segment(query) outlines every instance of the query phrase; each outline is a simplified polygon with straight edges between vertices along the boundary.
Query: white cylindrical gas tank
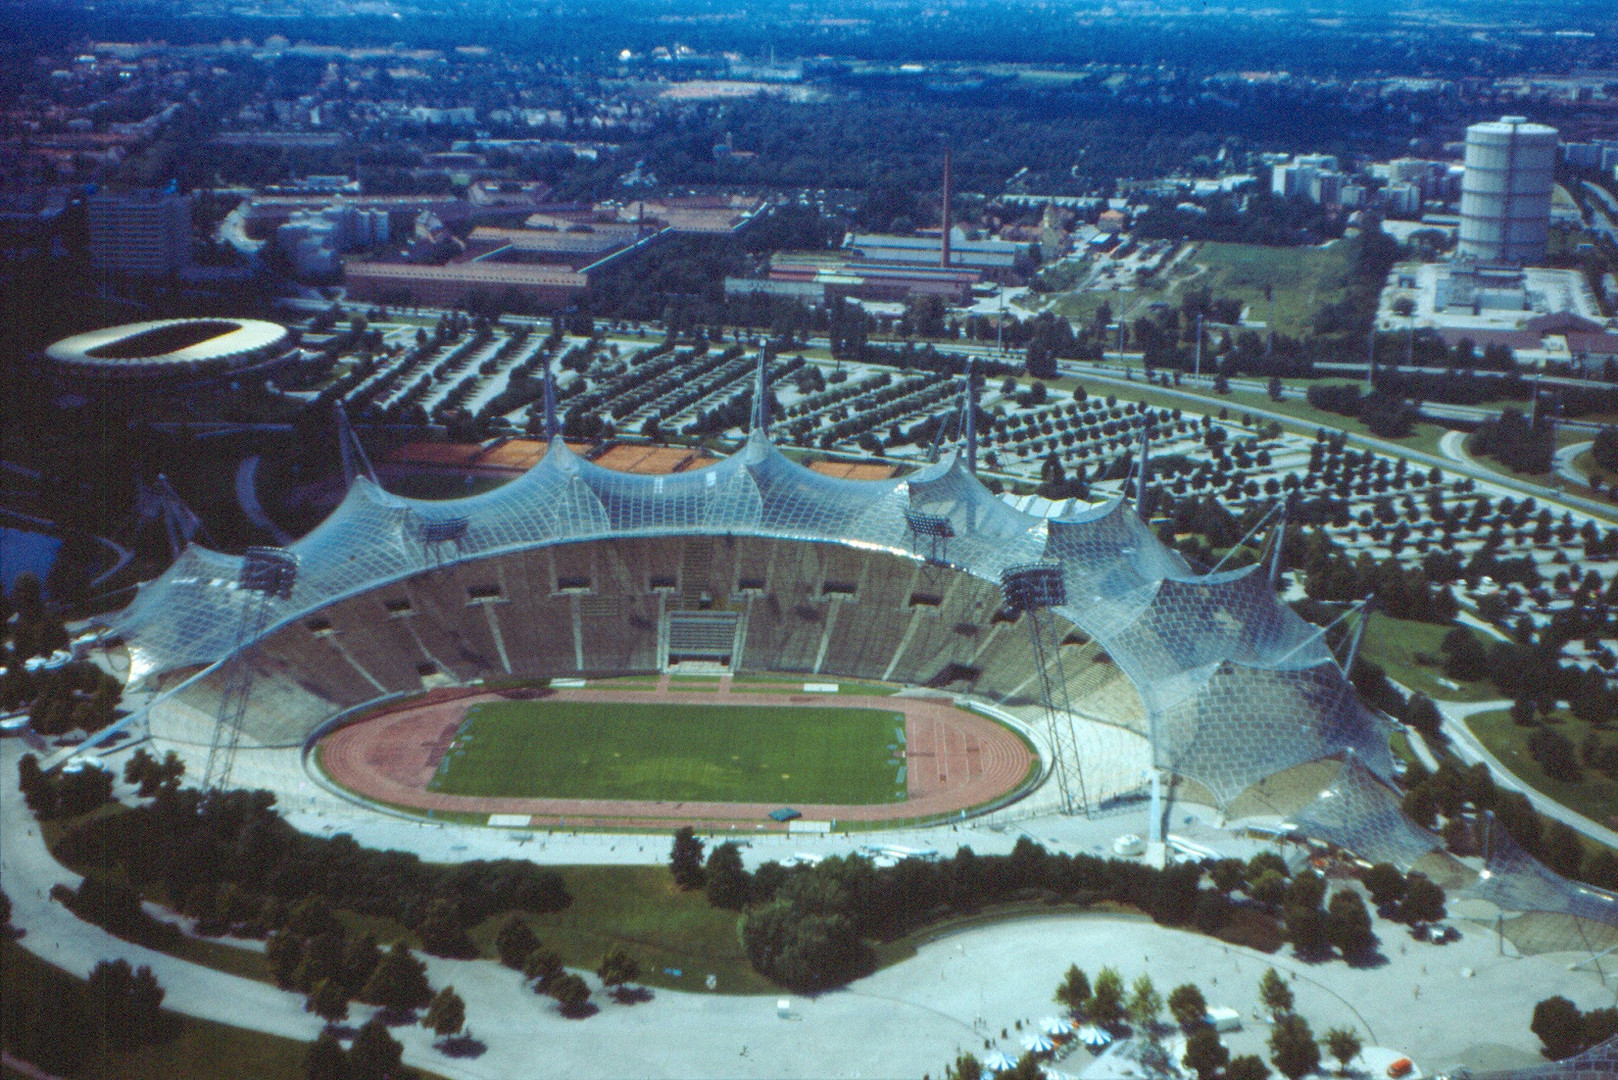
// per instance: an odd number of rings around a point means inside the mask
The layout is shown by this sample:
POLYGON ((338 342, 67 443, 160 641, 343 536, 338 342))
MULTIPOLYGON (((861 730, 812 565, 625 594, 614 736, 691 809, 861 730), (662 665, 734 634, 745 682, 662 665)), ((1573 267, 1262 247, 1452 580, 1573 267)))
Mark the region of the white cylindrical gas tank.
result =
POLYGON ((1523 264, 1540 261, 1545 253, 1557 148, 1557 130, 1509 115, 1501 120, 1474 124, 1467 131, 1457 254, 1487 261, 1505 261, 1523 264))

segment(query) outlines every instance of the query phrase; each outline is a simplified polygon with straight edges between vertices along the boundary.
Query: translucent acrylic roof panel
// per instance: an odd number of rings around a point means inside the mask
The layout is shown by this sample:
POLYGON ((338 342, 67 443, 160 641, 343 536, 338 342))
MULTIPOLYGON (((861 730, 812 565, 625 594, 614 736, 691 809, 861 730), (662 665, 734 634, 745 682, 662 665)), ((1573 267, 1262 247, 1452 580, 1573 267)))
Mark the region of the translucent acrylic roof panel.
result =
POLYGON ((176 561, 159 577, 142 585, 130 605, 106 620, 108 628, 125 639, 131 658, 131 683, 153 672, 211 662, 234 648, 244 598, 237 588, 242 559, 191 545, 182 551, 176 561))
POLYGON ((1261 565, 1226 573, 1185 579, 1167 578, 1108 603, 1094 604, 1086 613, 1112 655, 1139 682, 1150 682, 1227 658, 1249 666, 1313 667, 1332 660, 1319 632, 1278 601, 1269 588, 1261 565))
POLYGON ((1375 777, 1351 751, 1330 787, 1291 817, 1292 822, 1303 834, 1347 850, 1368 861, 1390 863, 1406 872, 1418 859, 1441 846, 1440 838, 1421 828, 1402 813, 1399 796, 1375 777))
MULTIPOLYGON (((1552 912, 1590 921, 1618 930, 1618 897, 1601 889, 1562 877, 1533 858, 1496 822, 1492 822, 1486 837, 1488 853, 1485 859, 1485 872, 1464 891, 1465 896, 1489 901, 1507 912, 1552 912)), ((1587 948, 1586 936, 1570 925, 1566 949, 1587 948)))
POLYGON ((1042 520, 1019 511, 993 495, 966 468, 958 456, 952 453, 945 461, 907 477, 909 509, 948 520, 955 535, 948 541, 949 562, 966 567, 977 576, 997 580, 1003 568, 1036 560, 1043 548, 1043 540, 1036 531, 1042 520))
POLYGON ((860 481, 830 477, 794 463, 761 439, 753 439, 744 450, 748 468, 762 497, 761 529, 766 535, 845 540, 901 548, 909 547, 903 513, 903 480, 860 481))
POLYGON ((762 517, 762 500, 757 487, 739 455, 694 471, 662 475, 635 475, 614 471, 586 462, 578 462, 576 468, 581 479, 597 495, 614 533, 631 533, 709 530, 725 531, 756 530, 762 517))
MULTIPOLYGON (((1046 525, 1046 541, 1042 558, 1063 563, 1069 605, 1080 608, 1122 602, 1126 597, 1137 596, 1142 587, 1166 578, 1190 576, 1190 569, 1178 555, 1166 549, 1128 503, 1122 498, 1068 517, 1050 519, 1046 525)), ((1119 614, 1097 612, 1096 619, 1120 620, 1119 614)), ((1125 610, 1133 612, 1135 604, 1125 610)))
POLYGON ((1277 670, 1242 666, 1228 661, 1211 666, 1203 691, 1159 713, 1155 731, 1156 755, 1159 766, 1195 778, 1225 804, 1253 783, 1293 766, 1353 750, 1380 776, 1392 771, 1385 724, 1361 705, 1334 661, 1304 669, 1277 670))
MULTIPOLYGON (((1303 761, 1353 753, 1378 776, 1391 769, 1384 722, 1361 706, 1315 633, 1275 598, 1257 569, 1197 577, 1122 500, 1046 521, 999 501, 953 456, 904 477, 875 481, 834 479, 796 464, 755 432, 737 454, 702 470, 663 476, 622 475, 582 460, 557 439, 537 465, 507 485, 479 495, 446 501, 406 500, 359 479, 331 517, 291 546, 299 561, 299 579, 290 601, 269 603, 269 630, 346 597, 438 566, 551 544, 626 535, 730 533, 920 550, 906 517, 909 510, 949 520, 946 559, 959 570, 996 584, 1006 566, 1039 561, 1059 563, 1068 596, 1057 612, 1097 640, 1134 684, 1156 735, 1158 764, 1202 781, 1224 803, 1250 784, 1303 761), (455 540, 428 544, 424 524, 465 520, 455 540)), ((133 677, 220 661, 236 646, 244 608, 236 582, 241 560, 193 547, 108 623, 130 646, 133 677)))
POLYGON ((419 544, 409 535, 410 517, 408 506, 390 498, 368 481, 356 482, 340 506, 315 530, 289 546, 298 559, 298 575, 291 602, 292 609, 311 608, 341 596, 413 570, 422 564, 419 544))
POLYGON ((1469 1073, 1471 1080, 1611 1080, 1618 1075, 1618 1036, 1614 1036, 1584 1052, 1558 1062, 1500 1071, 1469 1073))

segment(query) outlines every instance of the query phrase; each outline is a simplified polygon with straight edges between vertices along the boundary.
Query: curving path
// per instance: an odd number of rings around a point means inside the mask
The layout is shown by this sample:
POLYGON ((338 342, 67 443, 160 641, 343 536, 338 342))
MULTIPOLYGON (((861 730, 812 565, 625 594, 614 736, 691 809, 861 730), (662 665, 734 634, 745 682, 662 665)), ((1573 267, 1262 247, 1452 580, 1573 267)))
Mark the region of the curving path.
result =
POLYGON ((1435 701, 1443 718, 1442 728, 1457 756, 1467 763, 1482 762, 1487 766, 1499 785, 1523 793, 1539 813, 1564 823, 1593 840, 1618 850, 1618 832, 1577 812, 1538 790, 1520 778, 1496 758, 1472 731, 1466 721, 1468 717, 1479 713, 1510 708, 1512 703, 1508 698, 1489 701, 1466 703, 1435 701))
MULTIPOLYGON (((501 700, 500 694, 487 693, 413 704, 339 729, 320 743, 320 765, 332 780, 374 801, 425 810, 531 815, 531 824, 654 824, 671 820, 717 822, 764 822, 779 803, 669 802, 586 799, 494 798, 431 792, 427 788, 468 707, 482 701, 501 700)), ((830 704, 905 714, 908 799, 895 803, 839 805, 794 803, 806 820, 885 821, 939 816, 981 805, 1017 789, 1035 760, 1022 739, 995 722, 955 708, 948 699, 917 696, 838 696, 832 702, 821 696, 776 693, 595 690, 553 690, 546 700, 615 703, 721 704, 787 707, 830 704)))

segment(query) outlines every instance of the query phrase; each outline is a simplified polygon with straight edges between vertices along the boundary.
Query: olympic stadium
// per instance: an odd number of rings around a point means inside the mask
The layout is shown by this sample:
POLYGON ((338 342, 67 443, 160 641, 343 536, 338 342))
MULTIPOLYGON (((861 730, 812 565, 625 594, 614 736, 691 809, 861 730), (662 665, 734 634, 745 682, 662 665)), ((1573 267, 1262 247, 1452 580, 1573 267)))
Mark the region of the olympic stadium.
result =
POLYGON ((51 345, 45 353, 62 374, 97 382, 138 385, 219 378, 281 358, 293 345, 293 338, 283 326, 262 320, 181 318, 134 323, 77 334, 51 345))
MULTIPOLYGON (((1360 702, 1324 635, 1278 599, 1270 565, 1203 574, 1163 544, 1126 497, 1045 520, 1000 501, 973 474, 970 448, 902 477, 868 481, 831 478, 788 459, 757 421, 736 454, 696 471, 654 477, 613 472, 581 458, 557 437, 539 464, 502 488, 460 500, 420 501, 394 496, 360 474, 333 515, 289 547, 230 557, 192 544, 105 627, 127 653, 130 685, 150 691, 150 702, 119 726, 144 724, 159 749, 175 748, 207 777, 222 753, 233 784, 289 792, 314 782, 333 788, 319 753, 327 739, 423 702, 594 686, 605 680, 651 678, 691 663, 732 675, 898 687, 898 698, 943 701, 1027 745, 1038 760, 1025 776, 1014 768, 929 817, 902 805, 890 818, 913 828, 987 810, 1092 814, 1170 778, 1178 799, 1211 807, 1227 824, 1247 818, 1361 860, 1420 869, 1447 886, 1460 914, 1500 928, 1522 952, 1602 952, 1618 946, 1618 898, 1555 875, 1494 829, 1481 864, 1467 865, 1401 812, 1387 718, 1360 702)), ((704 822, 742 815, 769 829, 762 806, 705 804, 692 811, 704 822)), ((482 809, 543 824, 551 807, 495 800, 482 809)), ((626 825, 668 825, 670 814, 643 806, 615 808, 626 825)), ((847 806, 797 805, 805 819, 850 817, 847 806)), ((454 724, 394 746, 446 745, 454 724)), ((377 813, 395 813, 401 800, 374 798, 377 813)))

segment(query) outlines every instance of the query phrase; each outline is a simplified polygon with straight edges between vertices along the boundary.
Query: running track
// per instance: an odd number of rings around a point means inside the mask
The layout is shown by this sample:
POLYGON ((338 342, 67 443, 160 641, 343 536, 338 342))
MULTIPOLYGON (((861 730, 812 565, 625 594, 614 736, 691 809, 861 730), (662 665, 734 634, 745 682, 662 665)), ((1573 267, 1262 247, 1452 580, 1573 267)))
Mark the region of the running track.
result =
MULTIPOLYGON (((335 782, 374 801, 420 810, 531 815, 531 825, 645 827, 676 821, 732 825, 743 820, 774 829, 784 828, 766 816, 780 804, 475 797, 433 792, 426 788, 470 705, 503 697, 498 693, 480 693, 448 699, 429 699, 359 721, 330 734, 320 745, 320 765, 335 782)), ((859 805, 795 804, 806 820, 881 821, 939 816, 984 804, 1013 791, 1026 776, 1035 758, 1020 737, 993 721, 955 708, 947 698, 827 695, 731 692, 727 679, 718 693, 670 691, 662 687, 644 690, 562 690, 545 693, 545 700, 617 703, 725 704, 785 707, 830 704, 901 712, 905 715, 908 798, 903 802, 859 805)))

